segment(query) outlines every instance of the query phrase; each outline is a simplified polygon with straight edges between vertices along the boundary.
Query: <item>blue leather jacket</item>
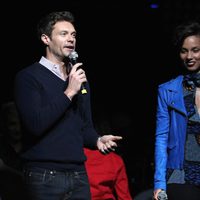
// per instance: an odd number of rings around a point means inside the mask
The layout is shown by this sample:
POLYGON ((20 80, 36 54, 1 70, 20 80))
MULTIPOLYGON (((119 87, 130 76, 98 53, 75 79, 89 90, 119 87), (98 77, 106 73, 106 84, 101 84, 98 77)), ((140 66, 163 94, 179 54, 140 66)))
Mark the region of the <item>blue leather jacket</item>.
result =
POLYGON ((155 164, 154 185, 154 189, 162 189, 166 190, 166 172, 167 168, 178 169, 183 169, 184 153, 184 147, 186 135, 187 118, 186 109, 184 103, 182 82, 183 78, 182 74, 178 77, 160 85, 159 84, 158 92, 157 113, 156 115, 157 119, 156 124, 155 147, 155 164))

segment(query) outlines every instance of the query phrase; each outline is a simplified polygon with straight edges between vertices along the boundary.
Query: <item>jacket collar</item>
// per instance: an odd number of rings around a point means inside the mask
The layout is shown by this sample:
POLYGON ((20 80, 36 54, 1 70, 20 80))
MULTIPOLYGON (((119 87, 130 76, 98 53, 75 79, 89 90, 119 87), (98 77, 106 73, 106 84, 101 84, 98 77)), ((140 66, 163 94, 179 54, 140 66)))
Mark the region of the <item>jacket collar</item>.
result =
POLYGON ((183 75, 180 75, 176 78, 171 80, 162 86, 167 90, 169 91, 167 92, 172 94, 169 102, 169 106, 177 110, 185 115, 187 115, 187 113, 184 102, 183 93, 183 88, 182 83, 183 79, 183 75))

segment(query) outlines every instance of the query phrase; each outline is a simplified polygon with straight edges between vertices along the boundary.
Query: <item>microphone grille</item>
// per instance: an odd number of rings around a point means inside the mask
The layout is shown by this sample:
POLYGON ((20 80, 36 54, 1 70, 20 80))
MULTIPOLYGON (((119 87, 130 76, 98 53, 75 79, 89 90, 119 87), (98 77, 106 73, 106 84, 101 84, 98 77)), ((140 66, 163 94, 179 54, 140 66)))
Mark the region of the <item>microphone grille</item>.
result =
POLYGON ((76 51, 72 51, 69 56, 69 59, 72 60, 76 60, 78 57, 78 53, 76 51))

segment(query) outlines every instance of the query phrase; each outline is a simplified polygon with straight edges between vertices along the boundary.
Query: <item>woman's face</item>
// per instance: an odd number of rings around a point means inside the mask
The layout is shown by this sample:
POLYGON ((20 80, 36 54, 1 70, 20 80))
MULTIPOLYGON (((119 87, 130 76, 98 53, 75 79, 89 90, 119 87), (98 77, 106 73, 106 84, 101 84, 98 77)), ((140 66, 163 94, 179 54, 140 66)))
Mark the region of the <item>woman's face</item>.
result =
POLYGON ((192 35, 194 36, 190 36, 186 37, 183 43, 180 53, 180 57, 184 64, 184 65, 187 69, 188 70, 192 72, 200 71, 200 36, 198 35, 192 35))

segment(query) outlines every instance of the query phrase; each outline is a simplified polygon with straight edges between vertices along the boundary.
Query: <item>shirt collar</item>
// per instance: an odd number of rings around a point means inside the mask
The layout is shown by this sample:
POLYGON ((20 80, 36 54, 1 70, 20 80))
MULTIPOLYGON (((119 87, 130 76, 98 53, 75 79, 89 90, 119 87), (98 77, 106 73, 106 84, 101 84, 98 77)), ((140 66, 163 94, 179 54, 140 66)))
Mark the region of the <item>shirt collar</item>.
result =
POLYGON ((42 56, 39 62, 41 64, 48 69, 57 76, 63 80, 64 80, 63 74, 62 73, 60 69, 60 66, 57 64, 53 63, 49 60, 47 59, 43 56, 42 56))

